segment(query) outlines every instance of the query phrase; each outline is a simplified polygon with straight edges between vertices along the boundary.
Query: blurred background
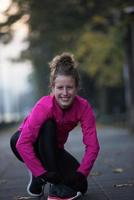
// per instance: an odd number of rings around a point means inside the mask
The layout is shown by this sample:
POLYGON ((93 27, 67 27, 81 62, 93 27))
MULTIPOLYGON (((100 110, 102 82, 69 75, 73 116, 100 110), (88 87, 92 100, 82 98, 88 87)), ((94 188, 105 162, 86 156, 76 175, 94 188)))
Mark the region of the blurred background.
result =
POLYGON ((34 104, 40 97, 49 93, 49 71, 48 64, 54 56, 63 52, 68 51, 74 54, 79 63, 79 69, 81 77, 81 87, 79 94, 89 100, 95 111, 96 117, 98 123, 109 124, 120 126, 124 126, 129 128, 130 132, 134 132, 134 4, 133 0, 69 0, 65 1, 47 0, 0 0, 0 126, 6 125, 11 123, 18 122, 23 119, 31 109, 34 104))

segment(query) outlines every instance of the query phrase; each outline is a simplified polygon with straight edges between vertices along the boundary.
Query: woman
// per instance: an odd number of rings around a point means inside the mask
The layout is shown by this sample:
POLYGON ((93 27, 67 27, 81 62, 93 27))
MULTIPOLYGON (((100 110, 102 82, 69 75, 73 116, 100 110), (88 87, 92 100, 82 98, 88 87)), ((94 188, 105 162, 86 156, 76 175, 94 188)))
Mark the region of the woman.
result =
POLYGON ((64 53, 57 56, 50 62, 50 86, 52 91, 50 95, 42 97, 36 104, 21 125, 16 133, 11 137, 11 147, 16 156, 25 163, 30 172, 31 176, 27 189, 28 193, 33 196, 40 196, 43 194, 43 190, 46 183, 51 183, 48 196, 48 200, 55 199, 64 199, 68 200, 75 199, 87 191, 87 177, 90 173, 99 151, 99 144, 96 131, 95 118, 91 107, 88 101, 77 95, 80 83, 79 76, 77 69, 77 64, 73 56, 69 53, 64 53), (80 163, 68 152, 64 149, 64 145, 66 142, 70 131, 76 127, 79 122, 81 126, 83 137, 83 143, 85 146, 85 151, 81 163, 80 163))

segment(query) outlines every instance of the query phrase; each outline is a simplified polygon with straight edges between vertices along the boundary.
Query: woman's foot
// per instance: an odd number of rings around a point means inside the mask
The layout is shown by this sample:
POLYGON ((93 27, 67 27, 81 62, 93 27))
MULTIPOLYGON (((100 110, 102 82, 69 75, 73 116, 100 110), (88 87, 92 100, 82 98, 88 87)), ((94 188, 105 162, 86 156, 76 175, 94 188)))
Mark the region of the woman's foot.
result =
POLYGON ((81 196, 82 196, 82 193, 80 192, 78 192, 65 185, 59 184, 52 184, 54 185, 50 185, 49 193, 48 198, 47 200, 72 200, 76 199, 81 196))
POLYGON ((34 197, 38 197, 42 195, 43 195, 44 189, 44 187, 45 183, 44 183, 38 179, 33 176, 31 172, 29 172, 30 178, 30 180, 27 187, 27 191, 29 195, 34 197))

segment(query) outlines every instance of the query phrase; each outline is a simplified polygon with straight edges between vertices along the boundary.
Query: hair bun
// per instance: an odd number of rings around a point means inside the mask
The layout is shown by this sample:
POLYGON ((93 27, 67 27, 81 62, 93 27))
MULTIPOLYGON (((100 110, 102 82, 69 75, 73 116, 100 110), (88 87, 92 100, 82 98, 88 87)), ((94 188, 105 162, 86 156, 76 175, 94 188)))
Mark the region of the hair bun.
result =
POLYGON ((51 70, 52 71, 60 67, 76 68, 77 66, 77 64, 75 60, 73 55, 69 53, 65 52, 60 55, 58 55, 55 57, 54 58, 49 64, 49 66, 51 70))
POLYGON ((71 63, 72 65, 73 61, 72 56, 70 54, 66 53, 65 53, 61 55, 60 62, 61 62, 65 64, 67 63, 67 64, 71 63))
POLYGON ((73 57, 74 56, 68 53, 63 53, 60 58, 59 63, 56 64, 60 64, 63 65, 61 64, 65 65, 69 65, 74 66, 74 62, 75 62, 73 57))
POLYGON ((50 84, 51 86, 54 82, 57 76, 59 75, 72 76, 74 78, 76 86, 77 88, 79 85, 79 74, 76 68, 77 68, 78 63, 76 61, 73 55, 74 54, 67 53, 69 52, 65 52, 60 55, 55 56, 49 64, 50 70, 51 70, 50 79, 50 84))

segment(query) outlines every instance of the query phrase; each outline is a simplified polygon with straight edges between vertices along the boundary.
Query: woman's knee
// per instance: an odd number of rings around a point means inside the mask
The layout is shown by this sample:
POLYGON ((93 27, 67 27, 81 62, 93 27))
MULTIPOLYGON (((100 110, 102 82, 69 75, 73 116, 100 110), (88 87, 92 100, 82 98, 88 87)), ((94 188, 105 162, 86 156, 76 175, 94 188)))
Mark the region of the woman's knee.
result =
POLYGON ((16 144, 18 140, 19 136, 19 131, 16 132, 12 135, 10 139, 10 143, 11 149, 16 149, 16 144))
POLYGON ((52 139, 52 138, 56 139, 56 122, 52 119, 50 119, 46 121, 42 126, 40 130, 39 138, 41 136, 42 137, 43 135, 43 138, 50 139, 48 138, 52 139))
POLYGON ((43 130, 46 129, 44 130, 48 129, 51 129, 55 130, 56 128, 56 123, 54 119, 49 119, 42 125, 41 129, 43 130))
POLYGON ((15 156, 21 161, 23 161, 21 157, 16 148, 16 144, 18 140, 20 133, 18 130, 17 132, 15 132, 12 136, 10 140, 10 146, 15 156))

